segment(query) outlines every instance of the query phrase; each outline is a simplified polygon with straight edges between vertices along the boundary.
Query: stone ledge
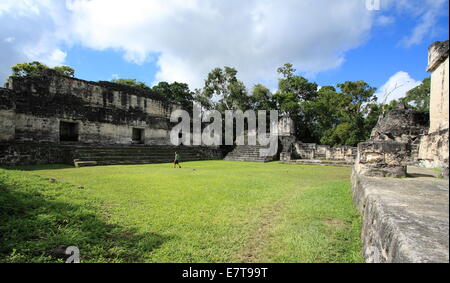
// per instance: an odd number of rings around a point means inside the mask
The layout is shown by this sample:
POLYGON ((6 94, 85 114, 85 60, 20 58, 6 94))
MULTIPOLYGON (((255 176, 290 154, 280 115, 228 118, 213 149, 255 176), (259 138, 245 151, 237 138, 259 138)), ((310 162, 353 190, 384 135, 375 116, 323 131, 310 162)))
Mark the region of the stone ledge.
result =
POLYGON ((407 178, 382 178, 361 176, 354 171, 352 177, 353 199, 357 207, 363 216, 363 222, 362 237, 365 261, 374 263, 381 262, 403 262, 407 263, 434 262, 449 262, 449 181, 429 177, 407 178))

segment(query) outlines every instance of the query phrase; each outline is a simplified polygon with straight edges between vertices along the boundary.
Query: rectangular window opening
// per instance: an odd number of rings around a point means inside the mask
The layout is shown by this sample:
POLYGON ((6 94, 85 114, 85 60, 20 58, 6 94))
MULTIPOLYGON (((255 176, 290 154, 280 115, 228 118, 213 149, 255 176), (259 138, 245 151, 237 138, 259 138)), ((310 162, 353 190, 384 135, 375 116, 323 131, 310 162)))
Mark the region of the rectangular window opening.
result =
POLYGON ((132 143, 135 144, 143 144, 144 142, 144 129, 137 128, 133 128, 132 131, 132 143))
POLYGON ((78 141, 79 139, 79 124, 75 122, 66 122, 60 121, 60 141, 78 141))

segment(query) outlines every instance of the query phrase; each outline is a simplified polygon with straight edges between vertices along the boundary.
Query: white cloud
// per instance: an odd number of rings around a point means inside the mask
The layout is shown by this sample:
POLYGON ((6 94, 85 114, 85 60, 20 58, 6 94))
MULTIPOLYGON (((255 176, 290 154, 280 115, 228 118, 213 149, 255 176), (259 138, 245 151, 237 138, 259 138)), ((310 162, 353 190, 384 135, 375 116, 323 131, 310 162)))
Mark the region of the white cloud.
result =
POLYGON ((123 50, 127 60, 137 63, 141 63, 151 59, 151 55, 160 55, 156 62, 160 69, 156 76, 156 80, 185 81, 194 87, 201 87, 208 72, 214 67, 231 66, 236 67, 240 76, 249 87, 254 83, 271 78, 275 82, 277 67, 288 62, 293 63, 300 72, 314 73, 338 67, 345 59, 344 55, 346 51, 359 45, 367 39, 372 23, 371 13, 365 9, 364 1, 292 0, 280 1, 258 0, 203 1, 199 0, 155 0, 147 1, 131 0, 126 2, 115 0, 95 0, 89 1, 79 0, 70 2, 69 8, 72 13, 73 38, 82 45, 101 50, 108 48, 123 50))
MULTIPOLYGON (((438 33, 439 28, 436 24, 439 18, 444 15, 448 15, 448 0, 384 0, 384 11, 388 12, 394 10, 396 11, 397 15, 404 14, 412 18, 417 19, 417 23, 412 30, 410 34, 407 35, 400 40, 400 44, 405 47, 408 47, 422 43, 425 39, 438 33)), ((448 28, 446 32, 448 35, 448 28)))
POLYGON ((0 86, 10 74, 10 67, 15 64, 23 62, 36 60, 41 61, 51 66, 57 65, 64 62, 66 55, 60 48, 61 41, 58 37, 61 19, 64 15, 64 5, 46 0, 25 1, 9 0, 2 0, 0 7, 0 40, 0 59, 0 86))
POLYGON ((345 61, 345 51, 356 47, 367 39, 372 23, 371 13, 365 9, 364 1, 292 0, 281 1, 269 0, 228 1, 210 0, 130 0, 125 2, 117 0, 69 0, 65 2, 48 0, 6 0, 0 7, 0 20, 11 23, 0 30, 0 38, 16 37, 14 44, 1 41, 0 50, 5 56, 0 72, 0 76, 4 78, 9 71, 9 66, 20 61, 40 60, 51 65, 64 62, 65 54, 59 47, 63 44, 77 44, 97 50, 114 49, 122 51, 125 59, 138 64, 154 59, 160 69, 155 80, 184 81, 195 87, 201 87, 208 72, 214 67, 231 66, 238 68, 240 78, 250 87, 256 82, 265 81, 275 82, 276 68, 287 62, 293 63, 299 71, 312 74, 337 67, 345 61))
MULTIPOLYGON (((66 56, 61 46, 79 45, 97 50, 113 49, 122 52, 125 60, 139 64, 153 60, 159 68, 155 80, 179 81, 188 82, 191 87, 201 87, 208 72, 214 67, 233 66, 239 71, 239 76, 249 87, 258 82, 262 82, 272 88, 276 85, 276 68, 289 61, 302 73, 311 75, 340 66, 345 60, 345 52, 359 46, 367 40, 374 22, 373 13, 365 8, 365 0, 354 1, 342 0, 287 0, 283 1, 271 0, 130 0, 0 0, 0 80, 7 77, 11 65, 22 61, 39 60, 50 65, 63 64, 66 56)), ((419 18, 427 13, 412 9, 411 1, 397 0, 395 6, 399 9, 415 11, 419 18)), ((424 28, 415 30, 409 41, 418 42, 430 25, 424 23, 424 28)), ((383 14, 375 19, 375 24, 387 25, 395 19, 383 14)), ((446 0, 435 0, 439 3, 446 0)))
POLYGON ((384 85, 380 87, 375 95, 378 97, 378 102, 381 103, 385 102, 388 103, 393 100, 395 100, 404 97, 409 90, 421 84, 421 81, 417 81, 412 78, 408 73, 403 71, 400 71, 393 75, 392 75, 384 85))

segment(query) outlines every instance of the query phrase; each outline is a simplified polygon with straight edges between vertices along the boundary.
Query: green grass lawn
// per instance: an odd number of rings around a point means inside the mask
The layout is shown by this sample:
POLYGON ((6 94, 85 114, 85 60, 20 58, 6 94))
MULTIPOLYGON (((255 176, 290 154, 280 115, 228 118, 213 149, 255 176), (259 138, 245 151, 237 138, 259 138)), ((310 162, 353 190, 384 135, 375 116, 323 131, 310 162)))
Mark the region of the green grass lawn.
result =
POLYGON ((161 164, 126 166, 107 166, 76 168, 64 166, 46 166, 12 167, 0 169, 0 262, 54 262, 59 260, 50 256, 48 251, 60 245, 73 245, 79 248, 82 262, 362 262, 360 239, 361 220, 351 201, 350 178, 350 168, 294 165, 219 161, 182 162, 183 169, 174 169, 171 164, 161 164))

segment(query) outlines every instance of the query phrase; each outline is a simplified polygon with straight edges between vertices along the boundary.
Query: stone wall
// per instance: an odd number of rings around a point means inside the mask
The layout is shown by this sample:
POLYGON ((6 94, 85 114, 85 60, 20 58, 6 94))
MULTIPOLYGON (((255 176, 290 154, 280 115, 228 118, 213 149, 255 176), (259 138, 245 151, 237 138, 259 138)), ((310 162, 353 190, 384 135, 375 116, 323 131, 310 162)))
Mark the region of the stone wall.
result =
POLYGON ((356 206, 363 216, 362 238, 363 252, 366 262, 371 263, 422 263, 431 262, 449 263, 449 216, 448 201, 449 197, 448 182, 444 180, 426 177, 414 178, 380 178, 363 176, 353 169, 352 181, 353 197, 356 206))
POLYGON ((73 145, 62 145, 51 143, 42 143, 16 142, 10 143, 4 142, 0 144, 0 165, 4 166, 17 165, 33 165, 56 164, 73 164, 73 145))
POLYGON ((8 141, 13 140, 15 136, 14 115, 15 114, 14 110, 15 106, 13 96, 13 92, 7 89, 0 88, 0 141, 8 141))
POLYGON ((72 143, 65 144, 26 142, 0 142, 0 166, 29 165, 62 164, 74 165, 75 162, 82 161, 94 161, 99 165, 122 164, 138 164, 161 163, 168 163, 173 161, 174 152, 176 151, 181 155, 182 161, 212 160, 221 159, 222 155, 220 148, 216 147, 190 146, 152 145, 153 146, 137 145, 92 145, 72 143))
POLYGON ((449 67, 449 40, 442 42, 437 42, 430 46, 427 71, 432 72, 431 79, 430 108, 430 126, 429 133, 421 139, 419 148, 418 159, 421 165, 428 167, 444 168, 445 177, 448 177, 449 158, 449 67))
POLYGON ((449 149, 449 128, 444 130, 434 132, 422 137, 418 155, 420 165, 429 168, 443 168, 448 167, 449 149))
POLYGON ((402 177, 406 176, 406 169, 409 152, 407 144, 403 142, 389 141, 370 141, 358 144, 357 156, 354 169, 357 173, 365 176, 388 177, 402 177))
POLYGON ((333 147, 326 145, 318 145, 314 143, 308 143, 297 142, 293 144, 292 158, 295 159, 323 160, 340 160, 348 162, 354 162, 356 155, 356 148, 349 146, 339 146, 333 147))
POLYGON ((430 117, 430 133, 449 128, 449 59, 448 55, 449 49, 449 42, 448 40, 444 42, 436 42, 429 47, 429 52, 427 72, 431 72, 431 84, 430 117))
POLYGON ((14 78, 7 84, 8 89, 0 89, 0 116, 2 120, 0 127, 0 141, 16 141, 45 142, 60 143, 60 122, 72 122, 77 124, 79 142, 97 144, 131 144, 133 128, 143 129, 142 144, 168 144, 170 127, 168 118, 172 110, 177 106, 169 103, 162 97, 151 91, 105 82, 90 82, 62 76, 50 72, 43 76, 36 77, 14 78))

